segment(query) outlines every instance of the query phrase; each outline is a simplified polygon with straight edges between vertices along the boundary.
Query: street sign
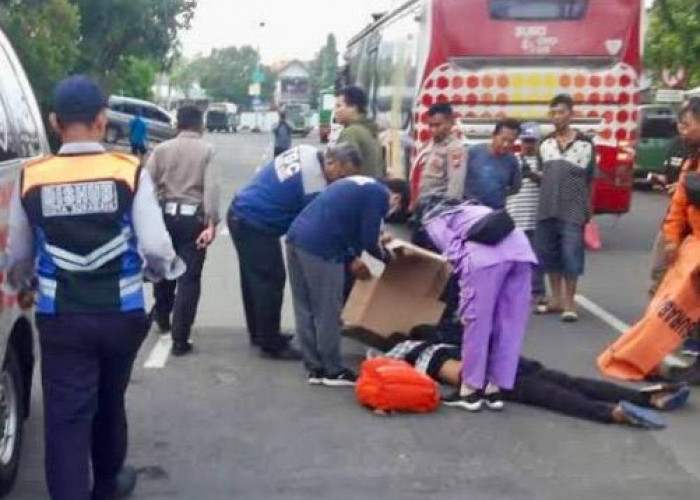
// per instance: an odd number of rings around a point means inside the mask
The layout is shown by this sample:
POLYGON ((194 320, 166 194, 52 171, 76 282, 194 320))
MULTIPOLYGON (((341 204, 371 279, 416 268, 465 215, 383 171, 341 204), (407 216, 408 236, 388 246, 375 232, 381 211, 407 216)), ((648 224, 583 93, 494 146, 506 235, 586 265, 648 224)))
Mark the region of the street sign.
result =
POLYGON ((675 89, 658 89, 656 95, 656 103, 681 103, 684 99, 684 91, 675 89))
POLYGON ((266 78, 265 74, 261 69, 257 68, 253 73, 251 78, 253 83, 256 84, 263 84, 266 78))
POLYGON ((258 83, 254 83, 249 86, 249 88, 248 92, 249 96, 260 96, 261 92, 261 85, 258 83))

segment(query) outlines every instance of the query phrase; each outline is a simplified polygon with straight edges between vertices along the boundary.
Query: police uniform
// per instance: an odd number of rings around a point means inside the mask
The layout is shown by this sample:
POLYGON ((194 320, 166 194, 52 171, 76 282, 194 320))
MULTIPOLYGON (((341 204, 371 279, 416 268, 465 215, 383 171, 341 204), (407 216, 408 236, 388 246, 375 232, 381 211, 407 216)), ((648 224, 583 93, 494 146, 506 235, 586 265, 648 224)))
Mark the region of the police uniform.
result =
POLYGON ((146 166, 154 181, 166 224, 177 254, 187 264, 187 271, 177 281, 165 280, 154 286, 155 304, 154 311, 156 320, 162 332, 169 330, 172 322, 173 355, 186 354, 190 349, 190 337, 201 293, 201 276, 206 256, 206 249, 198 248, 196 240, 209 223, 216 225, 219 221, 219 185, 218 174, 213 163, 214 147, 202 139, 201 134, 193 131, 181 131, 176 138, 161 144, 155 148, 146 166))
MULTIPOLYGON (((106 152, 99 143, 71 143, 63 145, 58 155, 25 164, 11 201, 8 253, 8 285, 15 290, 27 289, 29 281, 38 282, 36 321, 40 336, 45 417, 46 476, 52 500, 82 500, 110 498, 126 455, 127 439, 124 397, 135 357, 145 335, 147 325, 142 287, 144 263, 153 275, 177 276, 177 258, 166 232, 150 177, 142 171, 136 157, 106 152)), ((83 77, 73 77, 58 86, 56 98, 59 104, 67 99, 77 106, 85 99, 90 106, 89 97, 97 87, 83 77)))

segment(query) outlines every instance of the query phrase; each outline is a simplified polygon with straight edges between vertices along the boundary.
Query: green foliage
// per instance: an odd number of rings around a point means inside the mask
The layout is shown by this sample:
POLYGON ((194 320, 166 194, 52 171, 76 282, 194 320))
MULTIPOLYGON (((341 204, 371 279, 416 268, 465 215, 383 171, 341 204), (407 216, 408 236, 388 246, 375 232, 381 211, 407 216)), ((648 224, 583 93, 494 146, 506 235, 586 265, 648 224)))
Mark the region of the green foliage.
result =
POLYGON ((67 0, 49 0, 29 2, 12 2, 6 10, 0 11, 0 23, 14 46, 42 107, 46 110, 50 103, 52 90, 55 83, 66 75, 73 69, 78 57, 78 44, 80 21, 78 9, 67 0))
POLYGON ((212 100, 233 102, 242 106, 248 102, 248 90, 253 78, 253 73, 259 68, 263 73, 265 78, 261 86, 261 99, 270 100, 274 94, 275 78, 268 67, 261 65, 259 52, 251 46, 237 47, 233 46, 220 49, 214 49, 209 56, 197 58, 189 62, 175 67, 171 80, 172 84, 180 88, 186 92, 197 80, 212 100))
POLYGON ((167 68, 178 51, 177 36, 180 31, 189 28, 197 4, 195 0, 72 0, 79 7, 83 21, 81 27, 81 57, 78 69, 85 72, 106 76, 108 82, 112 74, 120 66, 122 58, 130 56, 157 61, 163 68, 167 68))
POLYGON ((334 86, 337 70, 338 58, 339 55, 337 47, 337 42, 334 34, 329 34, 326 43, 311 63, 310 67, 312 91, 312 103, 317 104, 320 96, 320 92, 330 87, 334 86))
POLYGON ((680 67, 684 67, 688 73, 688 87, 694 87, 700 85, 700 37, 700 0, 657 0, 652 10, 646 42, 645 61, 647 67, 658 79, 663 69, 667 68, 674 70, 680 67))
POLYGON ((169 68, 179 53, 178 33, 189 28, 198 0, 0 0, 0 24, 17 51, 44 111, 50 103, 52 87, 63 77, 76 72, 87 73, 100 80, 108 92, 114 91, 133 96, 149 98, 158 70, 169 68))
POLYGON ((200 81, 201 85, 212 99, 243 103, 247 101, 248 87, 252 79, 252 75, 260 62, 260 57, 257 51, 251 46, 231 47, 213 50, 208 58, 204 61, 200 81))
POLYGON ((151 89, 158 73, 158 65, 155 61, 131 56, 120 59, 119 64, 113 73, 113 77, 110 82, 111 90, 114 93, 149 100, 153 98, 151 89))

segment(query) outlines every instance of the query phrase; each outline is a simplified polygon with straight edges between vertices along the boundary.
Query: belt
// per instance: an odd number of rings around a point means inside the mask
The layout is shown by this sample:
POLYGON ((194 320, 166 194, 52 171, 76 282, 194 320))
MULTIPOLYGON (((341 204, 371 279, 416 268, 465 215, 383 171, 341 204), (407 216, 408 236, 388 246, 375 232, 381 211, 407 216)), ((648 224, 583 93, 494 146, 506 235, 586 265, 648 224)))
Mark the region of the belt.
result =
POLYGON ((191 204, 172 202, 165 202, 163 206, 164 213, 173 216, 179 215, 188 216, 193 216, 197 214, 199 210, 200 206, 199 204, 191 204))

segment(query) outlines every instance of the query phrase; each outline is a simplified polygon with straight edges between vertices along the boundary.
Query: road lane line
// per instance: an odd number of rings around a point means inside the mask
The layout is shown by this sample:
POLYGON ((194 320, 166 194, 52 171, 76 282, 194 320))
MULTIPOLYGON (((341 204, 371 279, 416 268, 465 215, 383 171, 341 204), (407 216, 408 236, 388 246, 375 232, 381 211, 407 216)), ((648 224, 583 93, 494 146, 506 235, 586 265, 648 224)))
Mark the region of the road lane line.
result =
POLYGON ((576 295, 575 298, 576 303, 597 317, 611 327, 621 333, 625 332, 631 327, 629 325, 601 307, 583 295, 576 295))
POLYGON ((170 335, 161 335, 151 351, 144 365, 144 368, 151 369, 161 369, 165 367, 172 347, 172 339, 170 335))
MULTIPOLYGON (((583 295, 576 295, 575 300, 579 305, 619 332, 624 334, 631 326, 626 323, 604 309, 583 295)), ((675 354, 669 354, 664 359, 663 364, 669 367, 673 367, 688 368, 688 362, 681 357, 675 354)))

